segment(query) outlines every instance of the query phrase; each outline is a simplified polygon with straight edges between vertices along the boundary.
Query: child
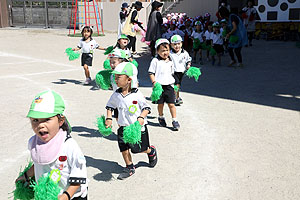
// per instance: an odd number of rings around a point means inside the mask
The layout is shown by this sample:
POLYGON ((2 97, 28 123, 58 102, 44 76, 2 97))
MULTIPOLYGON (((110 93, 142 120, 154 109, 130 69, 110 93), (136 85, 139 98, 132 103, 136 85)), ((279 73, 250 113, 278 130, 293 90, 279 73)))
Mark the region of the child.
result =
MULTIPOLYGON (((228 30, 227 21, 226 19, 223 19, 220 21, 221 25, 220 31, 224 39, 226 37, 227 33, 231 32, 228 30)), ((223 47, 226 54, 228 50, 227 51, 228 42, 227 40, 223 40, 223 47)))
MULTIPOLYGON (((205 35, 206 46, 210 46, 211 45, 213 30, 212 24, 214 23, 210 22, 208 24, 207 30, 205 32, 204 37, 205 35)), ((209 50, 208 48, 207 53, 207 61, 210 61, 209 50)))
POLYGON ((163 113, 164 101, 168 104, 172 118, 172 123, 174 130, 179 130, 180 126, 176 118, 175 96, 174 90, 173 86, 175 82, 175 80, 173 76, 174 72, 174 64, 169 55, 170 53, 170 44, 168 40, 164 39, 158 39, 156 42, 155 47, 157 51, 157 56, 152 59, 148 72, 149 72, 150 78, 153 85, 154 86, 156 82, 160 83, 162 85, 163 91, 161 98, 157 101, 158 105, 158 111, 159 115, 158 120, 160 126, 165 127, 167 126, 163 113))
POLYGON ((180 35, 173 35, 171 39, 171 45, 172 49, 170 54, 175 66, 174 79, 175 77, 175 85, 177 85, 178 89, 177 93, 175 90, 176 99, 175 102, 176 107, 177 106, 183 103, 182 99, 179 96, 179 91, 184 73, 184 72, 190 68, 191 64, 191 58, 188 53, 188 52, 183 49, 182 50, 183 41, 180 35))
POLYGON ((204 34, 203 36, 202 26, 201 22, 197 21, 195 24, 196 26, 196 30, 193 31, 192 35, 191 35, 193 39, 193 44, 194 42, 193 46, 194 54, 193 60, 196 62, 196 58, 197 52, 199 52, 200 58, 200 62, 201 66, 203 64, 202 57, 202 48, 203 40, 204 34))
POLYGON ((120 49, 124 51, 125 51, 126 55, 130 62, 133 60, 131 52, 127 46, 129 42, 129 38, 124 34, 121 34, 118 38, 117 45, 116 43, 115 49, 120 49))
MULTIPOLYGON (((223 37, 221 32, 220 31, 220 26, 218 22, 215 22, 213 25, 212 43, 212 46, 217 53, 218 59, 218 66, 221 66, 221 56, 224 50, 223 47, 223 37)), ((213 55, 212 57, 212 64, 213 66, 215 62, 215 58, 213 55)))
POLYGON ((86 80, 84 83, 84 85, 88 85, 91 83, 91 79, 89 69, 88 67, 93 65, 92 64, 94 49, 107 50, 104 48, 100 47, 96 41, 92 39, 93 30, 88 26, 86 26, 81 30, 82 38, 79 43, 77 47, 72 49, 74 51, 76 51, 82 49, 81 64, 83 67, 85 72, 86 80))
POLYGON ((124 160, 126 164, 126 168, 124 168, 124 172, 119 175, 118 179, 122 180, 129 177, 135 173, 135 168, 133 164, 131 155, 129 151, 130 148, 132 153, 147 153, 149 161, 150 167, 154 167, 157 162, 157 155, 155 147, 150 145, 147 126, 147 120, 146 116, 150 113, 151 109, 141 92, 136 88, 134 87, 136 78, 133 72, 134 68, 136 68, 134 65, 128 62, 123 62, 117 66, 113 72, 117 78, 115 80, 119 88, 117 91, 113 93, 108 102, 106 107, 107 111, 107 117, 105 123, 107 127, 111 127, 112 123, 112 112, 114 109, 118 109, 119 115, 117 122, 120 127, 118 130, 118 144, 124 160), (123 139, 123 130, 125 126, 128 126, 136 122, 137 120, 142 126, 141 143, 133 145, 125 143, 123 139))
POLYGON ((33 101, 27 116, 30 120, 35 135, 30 138, 28 143, 28 147, 31 153, 31 157, 34 163, 32 167, 22 176, 17 178, 16 182, 20 180, 28 181, 28 177, 35 177, 36 182, 43 176, 44 176, 51 172, 60 171, 56 174, 60 177, 59 185, 64 191, 58 197, 59 200, 71 199, 76 200, 82 200, 87 199, 87 179, 86 160, 75 140, 70 135, 70 129, 67 120, 63 114, 65 107, 64 101, 60 95, 53 91, 46 91, 37 95, 33 101))

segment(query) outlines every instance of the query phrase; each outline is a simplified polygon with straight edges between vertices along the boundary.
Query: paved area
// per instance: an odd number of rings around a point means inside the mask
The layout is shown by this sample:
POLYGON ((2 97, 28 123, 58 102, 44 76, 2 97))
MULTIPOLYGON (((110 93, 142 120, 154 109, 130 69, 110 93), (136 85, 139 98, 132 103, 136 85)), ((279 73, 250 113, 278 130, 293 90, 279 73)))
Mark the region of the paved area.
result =
MULTIPOLYGON (((151 104, 153 111, 149 118, 150 142, 158 148, 158 164, 154 169, 148 168, 146 155, 134 155, 133 159, 137 167, 136 174, 127 180, 121 181, 115 179, 125 165, 119 152, 115 134, 107 138, 102 137, 97 131, 95 123, 97 116, 105 113, 105 105, 112 92, 99 90, 95 85, 83 86, 84 76, 79 60, 69 62, 63 51, 68 47, 75 47, 80 39, 67 37, 67 30, 13 29, 0 29, 0 83, 3 87, 0 91, 1 121, 0 174, 5 181, 0 190, 1 195, 0 199, 7 199, 14 188, 14 181, 21 167, 31 158, 27 149, 27 141, 33 133, 26 115, 34 95, 46 89, 52 89, 63 95, 67 105, 66 114, 73 128, 72 136, 76 139, 85 155, 87 160, 89 183, 89 199, 164 199, 239 200, 279 200, 300 198, 300 163, 299 159, 300 101, 300 51, 293 42, 265 41, 255 41, 253 47, 242 49, 245 67, 236 69, 224 66, 229 63, 228 54, 223 57, 223 66, 218 67, 206 62, 201 67, 203 73, 198 83, 184 77, 182 92, 183 105, 177 108, 178 118, 182 127, 179 132, 174 132, 170 129, 158 127, 156 105, 151 104)), ((147 74, 147 70, 151 59, 144 45, 138 42, 138 49, 142 53, 138 60, 140 64, 139 71, 140 89, 147 98, 151 93, 151 84, 147 74)), ((101 69, 105 57, 101 51, 96 51, 92 69, 92 77, 101 69)), ((95 38, 103 47, 115 44, 116 35, 108 34, 104 37, 95 38)), ((165 107, 165 113, 169 127, 171 123, 169 111, 165 107)), ((114 132, 117 126, 114 122, 114 132)))

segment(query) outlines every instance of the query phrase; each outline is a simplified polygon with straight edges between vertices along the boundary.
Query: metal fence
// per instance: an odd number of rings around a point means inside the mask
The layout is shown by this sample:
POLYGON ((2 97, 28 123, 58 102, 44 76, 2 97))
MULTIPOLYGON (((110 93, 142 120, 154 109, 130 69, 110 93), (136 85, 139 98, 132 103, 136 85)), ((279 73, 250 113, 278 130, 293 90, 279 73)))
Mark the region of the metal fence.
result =
POLYGON ((72 5, 72 1, 68 0, 11 0, 9 3, 9 13, 10 25, 15 26, 33 27, 35 26, 48 28, 57 27, 68 27, 69 25, 72 5))

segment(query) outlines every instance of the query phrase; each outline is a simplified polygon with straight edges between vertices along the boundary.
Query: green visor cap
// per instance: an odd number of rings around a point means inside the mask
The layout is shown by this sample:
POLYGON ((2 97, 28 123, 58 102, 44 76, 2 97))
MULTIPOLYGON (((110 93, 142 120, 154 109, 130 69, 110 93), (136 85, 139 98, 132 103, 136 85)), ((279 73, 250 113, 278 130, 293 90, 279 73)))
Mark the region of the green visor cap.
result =
POLYGON ((65 107, 64 101, 60 95, 55 92, 51 90, 47 91, 45 91, 38 94, 34 99, 31 104, 27 117, 32 118, 47 118, 55 116, 59 114, 63 114, 65 107))
POLYGON ((181 36, 179 35, 173 35, 171 38, 171 43, 181 43, 183 40, 181 36))
POLYGON ((129 40, 129 38, 124 34, 122 34, 118 36, 118 40, 121 39, 125 39, 129 40))
POLYGON ((131 64, 133 63, 126 62, 122 62, 124 63, 120 63, 119 66, 118 64, 114 71, 112 71, 113 74, 126 75, 129 77, 135 76, 134 75, 134 68, 136 68, 135 65, 131 64))

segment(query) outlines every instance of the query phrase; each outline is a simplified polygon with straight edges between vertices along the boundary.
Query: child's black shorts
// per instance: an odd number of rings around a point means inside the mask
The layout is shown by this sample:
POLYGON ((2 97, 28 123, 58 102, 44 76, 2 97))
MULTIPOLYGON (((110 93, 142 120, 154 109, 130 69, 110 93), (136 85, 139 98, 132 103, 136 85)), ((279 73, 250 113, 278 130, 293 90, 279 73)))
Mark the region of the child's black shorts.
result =
POLYGON ((142 131, 141 136, 141 142, 140 144, 136 144, 134 145, 128 144, 123 141, 123 128, 125 127, 121 126, 118 130, 118 143, 120 151, 121 152, 125 151, 129 149, 131 149, 131 152, 134 153, 139 153, 147 150, 150 145, 148 132, 147 125, 145 125, 145 131, 142 131))
POLYGON ((209 46, 211 45, 211 41, 213 40, 206 40, 206 45, 209 46))
POLYGON ((82 53, 81 60, 81 65, 84 66, 85 64, 89 66, 92 66, 93 54, 91 53, 82 53))
POLYGON ((224 50, 223 45, 215 44, 213 46, 214 50, 218 53, 217 54, 223 53, 224 50))
POLYGON ((163 90, 164 90, 162 94, 160 99, 155 103, 159 104, 163 104, 164 102, 169 103, 175 103, 175 97, 174 88, 170 85, 162 85, 163 90))
POLYGON ((176 86, 177 84, 181 85, 181 84, 184 74, 183 72, 174 72, 174 77, 176 86))

